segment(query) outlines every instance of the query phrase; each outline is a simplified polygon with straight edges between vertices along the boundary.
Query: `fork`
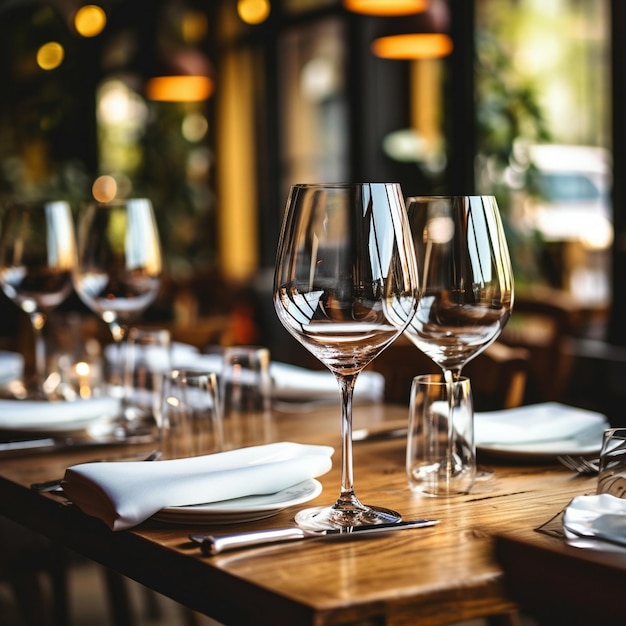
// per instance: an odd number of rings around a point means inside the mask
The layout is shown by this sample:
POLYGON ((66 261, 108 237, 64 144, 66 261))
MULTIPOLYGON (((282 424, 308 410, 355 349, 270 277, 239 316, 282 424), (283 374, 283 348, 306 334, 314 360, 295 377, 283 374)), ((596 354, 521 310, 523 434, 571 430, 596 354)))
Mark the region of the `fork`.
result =
POLYGON ((567 468, 580 474, 585 474, 590 475, 597 474, 599 470, 599 459, 589 459, 583 456, 560 455, 556 458, 567 468))

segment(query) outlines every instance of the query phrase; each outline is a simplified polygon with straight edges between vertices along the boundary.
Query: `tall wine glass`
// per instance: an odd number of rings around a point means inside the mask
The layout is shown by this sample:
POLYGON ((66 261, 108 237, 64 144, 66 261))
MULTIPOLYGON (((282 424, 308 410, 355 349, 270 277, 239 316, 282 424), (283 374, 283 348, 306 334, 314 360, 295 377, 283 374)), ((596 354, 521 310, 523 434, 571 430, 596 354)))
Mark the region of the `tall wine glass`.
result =
POLYGON ((162 267, 160 241, 151 201, 144 198, 117 200, 108 203, 91 203, 84 206, 78 219, 78 261, 73 277, 74 287, 82 301, 108 324, 113 339, 118 348, 117 371, 110 383, 114 386, 121 385, 121 346, 126 336, 129 324, 136 321, 157 296, 160 286, 162 267))
POLYGON ((452 383, 460 377, 463 366, 487 348, 500 334, 510 315, 513 303, 513 277, 507 244, 496 200, 493 196, 463 196, 427 197, 407 198, 407 210, 414 243, 422 292, 416 315, 412 319, 404 334, 442 369, 444 378, 451 387, 448 425, 449 435, 448 463, 447 474, 452 484, 457 477, 460 485, 467 478, 460 475, 462 464, 458 462, 458 455, 474 455, 474 450, 455 445, 452 408, 453 402, 452 383))
POLYGON ((46 374, 46 363, 45 344, 42 333, 48 314, 68 296, 72 288, 71 272, 76 262, 76 252, 73 219, 70 205, 64 201, 34 201, 32 202, 7 204, 3 213, 0 234, 0 283, 5 294, 29 315, 34 334, 35 352, 35 388, 28 391, 29 395, 41 399, 50 397, 52 391, 45 388, 46 374))
POLYGON ((303 510, 296 515, 296 522, 302 527, 314 529, 351 527, 356 525, 400 521, 400 515, 392 510, 362 504, 355 494, 353 480, 352 437, 352 395, 358 374, 401 333, 416 310, 418 294, 417 272, 404 203, 399 185, 383 183, 319 184, 293 186, 289 196, 278 247, 274 287, 274 305, 279 318, 288 331, 334 373, 339 385, 342 402, 342 475, 340 493, 334 505, 303 510))

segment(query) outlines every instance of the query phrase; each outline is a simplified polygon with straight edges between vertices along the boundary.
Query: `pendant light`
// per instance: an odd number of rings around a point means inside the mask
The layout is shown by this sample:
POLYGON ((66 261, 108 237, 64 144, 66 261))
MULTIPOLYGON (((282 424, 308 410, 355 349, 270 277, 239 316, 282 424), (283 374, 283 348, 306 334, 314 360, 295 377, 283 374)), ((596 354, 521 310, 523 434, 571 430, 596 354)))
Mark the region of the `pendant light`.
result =
POLYGON ((382 16, 398 16, 414 14, 426 10, 428 6, 428 0, 344 0, 343 5, 345 9, 351 12, 367 15, 382 16))
POLYGON ((385 20, 384 31, 372 42, 371 49, 376 56, 384 59, 403 60, 431 59, 445 57, 453 51, 453 43, 447 32, 449 19, 447 4, 441 0, 430 0, 428 9, 416 15, 385 20))

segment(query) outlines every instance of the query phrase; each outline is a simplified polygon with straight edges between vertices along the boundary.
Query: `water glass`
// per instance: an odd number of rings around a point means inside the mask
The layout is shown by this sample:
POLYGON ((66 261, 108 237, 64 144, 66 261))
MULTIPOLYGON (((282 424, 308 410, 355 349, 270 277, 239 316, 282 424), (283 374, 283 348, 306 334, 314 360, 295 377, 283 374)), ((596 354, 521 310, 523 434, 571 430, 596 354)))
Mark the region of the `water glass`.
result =
POLYGON ((236 448, 270 442, 272 438, 271 397, 270 353, 267 348, 256 346, 235 346, 224 349, 220 379, 220 395, 224 425, 225 443, 226 448, 236 448))
POLYGON ((607 493, 620 498, 626 498, 626 428, 612 428, 604 431, 600 458, 597 491, 598 494, 607 493))
POLYGON ((161 413, 160 448, 164 458, 168 459, 189 457, 221 451, 223 447, 223 436, 221 414, 219 403, 218 381, 216 373, 175 369, 164 376, 161 413))
POLYGON ((407 478, 411 489, 427 495, 442 496, 468 493, 472 487, 476 477, 476 459, 473 422, 473 405, 470 381, 466 376, 454 382, 446 382, 441 374, 415 376, 411 390, 406 461, 407 478))
POLYGON ((138 434, 147 430, 154 431, 155 437, 158 436, 158 428, 161 421, 160 415, 163 374, 171 369, 171 342, 169 330, 163 329, 130 328, 124 354, 124 393, 123 398, 124 414, 121 422, 128 434, 138 434))

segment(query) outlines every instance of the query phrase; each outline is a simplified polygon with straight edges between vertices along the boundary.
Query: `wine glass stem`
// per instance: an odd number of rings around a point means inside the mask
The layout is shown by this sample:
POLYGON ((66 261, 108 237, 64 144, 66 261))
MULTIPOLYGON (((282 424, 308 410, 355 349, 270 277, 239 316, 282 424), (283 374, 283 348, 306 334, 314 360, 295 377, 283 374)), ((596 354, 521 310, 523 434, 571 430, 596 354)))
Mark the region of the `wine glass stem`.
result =
POLYGON ((448 465, 448 470, 447 475, 452 476, 454 472, 455 456, 454 458, 455 444, 454 408, 455 404, 454 392, 455 390, 454 383, 460 379, 460 370, 449 370, 447 368, 444 372, 444 379, 447 386, 448 406, 448 435, 446 457, 446 461, 448 465))
POLYGON ((115 364, 114 372, 109 381, 113 388, 117 387, 119 384, 120 389, 124 389, 124 352, 123 347, 127 332, 127 327, 115 321, 109 323, 110 331, 116 347, 115 364))
POLYGON ((30 314, 30 319, 33 330, 35 357, 35 362, 36 382, 38 391, 44 393, 44 385, 46 377, 46 358, 45 343, 43 335, 43 330, 46 320, 46 314, 37 311, 30 314))
POLYGON ((361 508, 362 506, 356 497, 354 490, 353 479, 352 422, 352 406, 354 385, 356 381, 357 374, 347 375, 336 374, 337 379, 341 390, 342 452, 342 462, 341 493, 336 505, 339 509, 343 506, 350 509, 361 508))

